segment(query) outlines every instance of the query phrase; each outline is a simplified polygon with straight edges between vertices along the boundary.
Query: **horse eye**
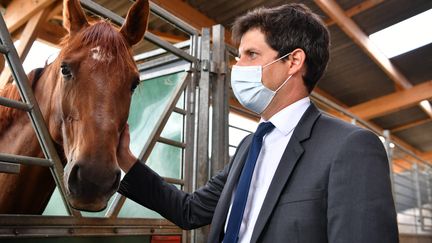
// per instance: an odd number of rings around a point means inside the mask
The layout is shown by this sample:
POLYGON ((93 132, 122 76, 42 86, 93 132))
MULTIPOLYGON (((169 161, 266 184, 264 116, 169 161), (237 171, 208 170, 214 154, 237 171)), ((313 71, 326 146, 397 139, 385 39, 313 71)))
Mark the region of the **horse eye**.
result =
POLYGON ((72 73, 69 66, 65 63, 62 63, 61 66, 61 70, 60 68, 61 73, 65 79, 71 79, 72 77, 72 73))
POLYGON ((132 82, 131 89, 132 94, 138 85, 139 85, 140 81, 138 78, 132 82))

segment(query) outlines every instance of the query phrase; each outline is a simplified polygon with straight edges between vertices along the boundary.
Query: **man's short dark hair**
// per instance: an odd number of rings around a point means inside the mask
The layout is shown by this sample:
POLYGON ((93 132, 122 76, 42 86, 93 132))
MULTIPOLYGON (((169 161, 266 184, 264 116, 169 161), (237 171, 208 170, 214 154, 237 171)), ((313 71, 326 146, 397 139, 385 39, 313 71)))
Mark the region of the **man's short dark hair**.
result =
POLYGON ((314 14, 309 8, 302 4, 287 4, 273 8, 258 8, 240 17, 234 22, 232 30, 234 42, 238 43, 243 35, 248 31, 255 28, 259 29, 265 34, 267 44, 272 48, 278 52, 278 58, 298 48, 302 49, 306 54, 306 73, 303 77, 306 87, 310 93, 325 71, 329 58, 329 31, 321 20, 318 15, 314 14))

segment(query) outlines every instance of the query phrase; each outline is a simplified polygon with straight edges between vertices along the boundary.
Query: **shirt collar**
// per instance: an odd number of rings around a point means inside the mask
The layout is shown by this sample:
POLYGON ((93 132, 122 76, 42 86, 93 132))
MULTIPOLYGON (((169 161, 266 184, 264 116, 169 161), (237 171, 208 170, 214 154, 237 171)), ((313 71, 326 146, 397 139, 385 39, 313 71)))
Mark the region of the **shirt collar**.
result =
MULTIPOLYGON (((306 97, 301 99, 286 107, 271 117, 269 120, 282 134, 287 135, 294 129, 300 120, 304 113, 310 105, 310 97, 306 97)), ((261 118, 260 123, 266 121, 261 118)))

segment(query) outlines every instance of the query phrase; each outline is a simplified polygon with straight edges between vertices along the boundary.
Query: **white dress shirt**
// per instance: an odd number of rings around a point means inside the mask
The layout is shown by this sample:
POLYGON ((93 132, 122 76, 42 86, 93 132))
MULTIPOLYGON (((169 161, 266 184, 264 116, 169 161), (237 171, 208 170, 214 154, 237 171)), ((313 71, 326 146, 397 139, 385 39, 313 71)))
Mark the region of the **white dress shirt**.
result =
MULTIPOLYGON (((277 168, 288 143, 293 133, 293 131, 310 104, 310 98, 306 97, 294 103, 275 114, 269 120, 276 127, 272 131, 264 136, 263 140, 263 144, 255 166, 252 178, 247 201, 243 217, 239 234, 239 243, 249 243, 251 239, 254 227, 268 190, 277 168)), ((234 190, 229 211, 225 225, 225 232, 226 229, 230 213, 235 192, 234 190)), ((260 123, 266 120, 261 119, 260 123)))

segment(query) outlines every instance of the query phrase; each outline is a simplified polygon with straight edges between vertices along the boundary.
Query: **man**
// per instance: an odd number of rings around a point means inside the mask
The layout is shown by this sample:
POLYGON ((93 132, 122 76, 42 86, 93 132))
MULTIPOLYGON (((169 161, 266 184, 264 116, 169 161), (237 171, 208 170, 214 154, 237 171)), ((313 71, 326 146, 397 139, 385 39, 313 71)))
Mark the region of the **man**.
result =
POLYGON ((193 193, 186 193, 165 182, 155 173, 132 156, 128 148, 129 136, 126 130, 118 150, 121 166, 127 173, 121 184, 120 193, 148 208, 156 211, 184 229, 191 229, 212 223, 208 242, 285 242, 308 243, 334 242, 349 243, 393 243, 398 241, 398 234, 395 209, 391 191, 388 163, 385 151, 380 141, 373 133, 320 113, 308 96, 325 70, 329 57, 329 33, 320 19, 302 4, 290 4, 270 9, 263 8, 250 12, 236 20, 233 29, 234 40, 240 40, 238 62, 232 69, 231 82, 234 94, 243 106, 261 115, 262 119, 255 135, 247 136, 240 144, 231 162, 204 186, 193 193))

